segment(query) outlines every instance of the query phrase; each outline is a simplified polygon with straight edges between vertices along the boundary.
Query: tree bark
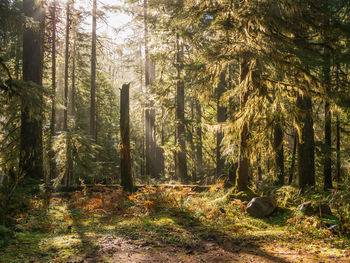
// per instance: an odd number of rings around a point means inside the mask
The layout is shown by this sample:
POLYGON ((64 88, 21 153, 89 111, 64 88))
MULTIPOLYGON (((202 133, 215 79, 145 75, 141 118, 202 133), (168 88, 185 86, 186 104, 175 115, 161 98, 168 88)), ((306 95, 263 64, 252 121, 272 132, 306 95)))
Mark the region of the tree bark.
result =
POLYGON ((289 170, 289 174, 288 185, 291 185, 293 181, 295 165, 296 154, 297 144, 297 133, 295 132, 294 131, 293 147, 292 156, 291 165, 289 170))
POLYGON ((198 178, 201 179, 202 177, 203 170, 202 167, 203 163, 202 144, 202 128, 201 123, 202 115, 201 106, 197 98, 196 101, 196 105, 195 103, 196 109, 196 155, 196 162, 197 170, 196 168, 197 176, 197 180, 198 178))
MULTIPOLYGON (((324 129, 325 133, 325 137, 324 158, 324 189, 327 190, 333 188, 332 181, 332 168, 331 149, 332 145, 331 122, 332 122, 331 117, 330 104, 328 99, 326 99, 325 106, 325 125, 324 129)), ((326 97, 331 90, 330 75, 330 55, 328 49, 329 48, 325 48, 324 68, 323 69, 325 89, 327 94, 326 97)))
MULTIPOLYGON (((145 112, 145 127, 146 145, 145 150, 146 148, 146 175, 150 175, 152 178, 156 178, 156 171, 155 167, 156 163, 156 151, 155 128, 155 109, 153 108, 154 104, 152 99, 147 102, 145 112)), ((149 57, 148 36, 148 0, 144 0, 144 32, 145 54, 145 78, 146 94, 151 94, 154 92, 150 88, 151 83, 154 79, 154 65, 149 57)))
POLYGON ((52 66, 51 70, 52 78, 52 92, 51 96, 52 100, 51 109, 50 132, 49 147, 49 152, 48 156, 49 158, 50 172, 47 184, 54 178, 56 177, 57 170, 55 157, 55 153, 53 148, 53 144, 55 133, 56 111, 56 23, 57 23, 56 19, 56 15, 57 1, 55 0, 52 3, 51 13, 52 13, 51 17, 52 21, 52 31, 51 46, 52 66))
POLYGON ((183 72, 184 67, 183 62, 183 44, 179 41, 179 36, 177 33, 176 40, 176 46, 177 50, 176 59, 177 66, 176 101, 176 135, 177 133, 176 140, 177 138, 176 145, 176 156, 175 154, 176 164, 175 171, 176 177, 180 179, 182 183, 187 183, 188 179, 187 170, 186 149, 185 126, 185 117, 184 113, 185 99, 184 87, 183 72))
MULTIPOLYGON (((247 189, 249 181, 249 175, 248 171, 249 165, 249 161, 247 157, 247 142, 249 137, 248 124, 244 122, 240 136, 239 160, 237 171, 236 182, 236 187, 238 191, 243 191, 247 189)), ((249 64, 246 58, 243 58, 240 67, 240 82, 242 83, 246 78, 249 72, 249 64)), ((248 93, 246 90, 241 96, 240 101, 240 105, 242 111, 248 98, 248 93)))
MULTIPOLYGON (((227 108, 222 106, 221 105, 220 101, 222 96, 225 92, 227 90, 226 73, 227 69, 225 69, 221 72, 220 77, 220 81, 217 87, 217 120, 218 124, 225 122, 227 118, 227 108)), ((224 137, 224 134, 221 128, 221 127, 217 130, 217 134, 216 157, 216 175, 217 179, 224 175, 225 171, 224 172, 225 166, 225 158, 222 157, 221 150, 221 144, 224 137)))
POLYGON ((300 112, 297 118, 297 121, 302 128, 301 130, 301 134, 298 134, 299 139, 298 140, 297 148, 298 158, 298 182, 299 188, 303 190, 307 186, 315 186, 315 174, 314 147, 314 132, 313 125, 312 108, 312 104, 311 97, 305 95, 303 96, 299 94, 297 98, 297 107, 299 108, 300 112))
POLYGON ((337 115, 336 122, 336 137, 337 135, 336 142, 336 149, 337 153, 336 158, 337 158, 336 163, 336 170, 337 174, 336 179, 337 179, 337 183, 338 189, 341 181, 341 162, 340 145, 340 124, 339 115, 337 115))
POLYGON ((277 179, 278 179, 277 184, 281 186, 284 185, 284 152, 283 137, 283 133, 281 125, 280 120, 278 119, 275 125, 274 130, 274 144, 275 164, 276 173, 277 179))
POLYGON ((96 18, 97 0, 93 0, 92 19, 92 39, 91 60, 91 92, 90 97, 91 95, 90 106, 90 135, 93 140, 96 141, 96 88, 96 43, 97 39, 96 32, 96 18))
POLYGON ((120 158, 121 180, 121 185, 125 191, 134 192, 134 183, 131 171, 130 143, 130 129, 129 122, 130 124, 129 115, 129 84, 124 84, 121 89, 120 102, 120 139, 121 143, 120 150, 120 158))
MULTIPOLYGON (((20 161, 19 166, 21 174, 27 177, 38 181, 44 178, 43 167, 42 128, 42 95, 40 91, 39 94, 40 106, 36 109, 30 108, 26 103, 26 98, 22 98, 21 119, 21 128, 20 137, 21 141, 20 146, 20 161)), ((23 40, 23 80, 27 82, 27 89, 29 95, 35 88, 28 82, 32 82, 38 85, 42 85, 43 36, 43 29, 44 13, 41 4, 37 6, 34 0, 24 0, 23 5, 24 15, 31 18, 36 22, 40 23, 40 28, 26 27, 24 29, 23 40)), ((39 92, 34 92, 32 93, 36 94, 39 92)))
POLYGON ((65 47, 65 65, 64 86, 64 117, 63 130, 66 134, 66 167, 65 171, 64 182, 65 186, 69 186, 70 176, 69 162, 70 154, 69 155, 70 149, 69 151, 70 141, 68 127, 68 101, 69 69, 69 51, 70 29, 70 1, 67 1, 66 6, 66 26, 65 47))

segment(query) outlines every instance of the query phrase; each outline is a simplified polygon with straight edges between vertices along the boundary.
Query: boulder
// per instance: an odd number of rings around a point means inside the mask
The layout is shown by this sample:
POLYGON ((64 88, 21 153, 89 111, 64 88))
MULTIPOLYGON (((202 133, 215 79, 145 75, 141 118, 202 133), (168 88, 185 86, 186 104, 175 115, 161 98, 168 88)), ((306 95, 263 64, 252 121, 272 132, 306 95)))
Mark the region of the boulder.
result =
POLYGON ((300 205, 299 204, 298 210, 303 214, 307 216, 315 216, 324 217, 331 216, 333 215, 330 206, 327 204, 314 204, 311 202, 306 202, 300 205))
POLYGON ((254 197, 248 204, 246 210, 250 215, 256 217, 261 218, 265 217, 269 215, 274 211, 276 207, 276 203, 274 199, 270 197, 254 197))

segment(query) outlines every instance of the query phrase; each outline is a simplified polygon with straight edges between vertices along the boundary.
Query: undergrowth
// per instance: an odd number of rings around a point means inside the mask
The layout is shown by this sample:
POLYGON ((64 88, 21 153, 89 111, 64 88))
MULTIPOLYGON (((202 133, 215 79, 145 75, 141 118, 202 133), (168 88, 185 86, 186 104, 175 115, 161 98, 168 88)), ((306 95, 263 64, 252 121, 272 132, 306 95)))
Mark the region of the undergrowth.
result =
POLYGON ((245 240, 252 243, 287 242, 299 240, 316 244, 321 244, 338 249, 348 249, 349 243, 349 223, 345 217, 350 212, 346 200, 349 196, 335 190, 329 199, 311 192, 303 198, 293 187, 285 187, 269 194, 275 197, 279 205, 275 212, 269 217, 262 219, 250 217, 245 210, 248 201, 235 198, 233 194, 224 190, 223 183, 211 186, 208 191, 200 193, 193 192, 190 187, 184 187, 177 190, 168 188, 164 186, 146 186, 131 195, 121 190, 114 190, 107 187, 74 192, 68 198, 57 195, 51 198, 49 208, 46 210, 44 200, 36 199, 30 200, 30 213, 19 213, 12 219, 16 222, 12 229, 0 229, 0 236, 3 230, 8 235, 11 231, 11 237, 0 251, 0 262, 68 262, 74 257, 86 258, 92 253, 97 251, 102 239, 110 236, 127 238, 132 240, 146 242, 150 244, 166 244, 180 246, 188 246, 195 242, 210 240, 219 244, 223 244, 228 241, 233 242, 245 240), (297 212, 297 206, 302 202, 308 200, 320 200, 320 198, 331 203, 335 217, 331 219, 320 218, 316 216, 307 217, 297 212), (328 230, 333 225, 339 226, 337 230, 328 230), (229 195, 230 198, 221 198, 229 195))

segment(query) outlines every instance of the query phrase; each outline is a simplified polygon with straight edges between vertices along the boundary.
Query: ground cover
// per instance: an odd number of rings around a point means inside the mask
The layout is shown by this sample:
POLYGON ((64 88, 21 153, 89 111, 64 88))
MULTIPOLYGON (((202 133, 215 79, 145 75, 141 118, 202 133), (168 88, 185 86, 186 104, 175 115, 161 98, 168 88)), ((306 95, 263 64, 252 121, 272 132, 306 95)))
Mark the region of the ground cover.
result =
POLYGON ((214 185, 207 191, 199 193, 189 188, 170 188, 163 186, 146 186, 131 195, 119 190, 106 187, 77 191, 68 194, 56 193, 51 197, 49 206, 45 208, 45 202, 35 199, 31 201, 31 213, 16 216, 16 230, 0 251, 0 262, 350 262, 349 242, 347 238, 329 230, 322 220, 316 217, 307 217, 297 214, 295 206, 287 206, 280 201, 277 209, 269 218, 259 219, 251 217, 245 212, 246 201, 242 201, 227 194, 221 185, 214 185))

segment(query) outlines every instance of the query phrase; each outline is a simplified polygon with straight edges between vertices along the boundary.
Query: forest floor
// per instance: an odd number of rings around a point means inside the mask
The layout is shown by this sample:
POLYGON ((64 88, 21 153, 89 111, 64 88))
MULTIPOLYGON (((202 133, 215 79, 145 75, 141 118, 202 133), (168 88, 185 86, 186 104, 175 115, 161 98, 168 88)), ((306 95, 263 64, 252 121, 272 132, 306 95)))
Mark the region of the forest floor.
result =
POLYGON ((148 186, 131 195, 102 186, 96 191, 79 191, 69 194, 57 193, 51 197, 49 206, 38 200, 31 200, 31 213, 19 215, 15 220, 17 230, 5 248, 0 249, 0 262, 135 262, 287 262, 350 262, 349 239, 339 237, 322 226, 320 219, 313 217, 306 218, 295 214, 295 207, 283 208, 279 207, 270 217, 263 219, 252 218, 245 211, 246 202, 232 198, 221 198, 225 193, 220 186, 214 186, 202 193, 194 192, 189 188, 170 189, 161 186, 157 187, 148 186))

